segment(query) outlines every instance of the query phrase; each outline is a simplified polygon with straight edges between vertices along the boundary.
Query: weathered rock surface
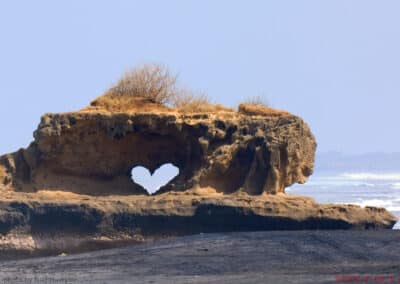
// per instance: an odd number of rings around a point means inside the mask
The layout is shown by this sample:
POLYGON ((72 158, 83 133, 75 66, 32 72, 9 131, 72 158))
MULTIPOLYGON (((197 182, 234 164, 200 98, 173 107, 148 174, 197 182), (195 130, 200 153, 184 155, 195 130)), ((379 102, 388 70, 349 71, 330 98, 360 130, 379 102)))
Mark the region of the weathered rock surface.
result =
POLYGON ((0 165, 3 165, 3 178, 0 182, 16 191, 32 192, 43 189, 54 189, 96 195, 123 194, 146 194, 145 190, 131 180, 130 172, 133 167, 139 165, 146 167, 153 173, 157 168, 166 163, 172 163, 180 168, 180 174, 159 192, 182 191, 198 186, 215 188, 219 192, 230 193, 241 191, 254 195, 283 192, 286 187, 296 183, 304 183, 313 170, 314 156, 316 145, 315 140, 307 125, 299 118, 288 113, 273 112, 255 115, 231 112, 218 113, 184 114, 169 112, 141 112, 132 113, 82 112, 44 115, 35 134, 35 141, 26 149, 0 158, 0 165))
POLYGON ((239 231, 282 230, 361 229, 376 229, 391 228, 396 220, 384 209, 370 207, 364 208, 354 205, 317 204, 310 198, 284 194, 253 196, 244 193, 230 195, 207 192, 202 189, 180 193, 168 193, 152 196, 123 196, 93 197, 62 192, 42 191, 35 194, 29 193, 5 193, 0 204, 0 233, 6 237, 0 240, 0 249, 7 250, 51 250, 60 251, 60 244, 67 252, 76 247, 82 247, 86 243, 95 243, 107 237, 110 241, 123 240, 140 240, 201 233, 239 231))
POLYGON ((223 109, 213 112, 189 113, 157 106, 139 100, 137 106, 123 112, 110 111, 95 104, 79 112, 44 115, 34 135, 35 139, 29 147, 0 157, 0 234, 4 235, 0 243, 0 248, 48 249, 52 246, 42 240, 57 235, 82 236, 87 241, 111 235, 117 236, 126 231, 128 240, 151 236, 158 237, 208 232, 254 230, 335 229, 349 229, 392 228, 397 219, 383 208, 362 208, 351 205, 319 205, 309 198, 284 194, 285 188, 295 183, 304 183, 313 171, 316 142, 306 123, 300 118, 286 112, 250 105, 241 105, 238 112, 223 109), (131 180, 131 169, 138 165, 146 167, 152 172, 165 163, 172 163, 180 169, 179 175, 152 196, 148 195, 147 191, 131 180))

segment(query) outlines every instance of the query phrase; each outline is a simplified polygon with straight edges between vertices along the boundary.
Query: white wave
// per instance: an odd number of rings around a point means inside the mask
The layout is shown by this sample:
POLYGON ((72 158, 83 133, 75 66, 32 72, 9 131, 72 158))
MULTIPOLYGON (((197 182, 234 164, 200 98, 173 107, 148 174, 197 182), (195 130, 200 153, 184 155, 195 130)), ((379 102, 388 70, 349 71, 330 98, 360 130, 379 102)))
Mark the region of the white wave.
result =
POLYGON ((366 173, 344 173, 340 175, 340 177, 351 180, 399 180, 400 182, 400 173, 383 173, 385 174, 377 173, 370 173, 364 172, 366 173))
POLYGON ((375 199, 364 200, 360 202, 353 203, 362 207, 370 206, 375 207, 381 207, 385 208, 389 211, 399 211, 400 213, 400 199, 396 198, 398 199, 391 200, 387 200, 375 199))
POLYGON ((400 212, 400 206, 393 206, 385 208, 389 211, 394 212, 395 211, 400 212))
POLYGON ((393 186, 392 187, 396 189, 400 189, 400 183, 395 183, 391 185, 393 186))
POLYGON ((368 200, 364 200, 360 202, 356 202, 355 204, 356 204, 363 207, 367 206, 380 207, 389 208, 387 207, 392 207, 394 206, 393 201, 389 200, 374 199, 370 199, 368 200))
POLYGON ((377 185, 376 184, 370 181, 370 182, 359 180, 352 180, 336 177, 337 178, 331 177, 327 177, 329 178, 320 178, 312 180, 305 184, 307 186, 320 187, 324 186, 327 187, 344 186, 348 186, 361 187, 359 186, 366 187, 374 187, 377 185))

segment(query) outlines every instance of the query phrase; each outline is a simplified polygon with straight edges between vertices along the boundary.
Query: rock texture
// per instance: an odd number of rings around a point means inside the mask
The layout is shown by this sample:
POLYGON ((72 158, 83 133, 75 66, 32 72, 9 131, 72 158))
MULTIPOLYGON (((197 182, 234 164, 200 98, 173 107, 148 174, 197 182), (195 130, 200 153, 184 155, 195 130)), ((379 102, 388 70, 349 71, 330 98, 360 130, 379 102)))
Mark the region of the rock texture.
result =
POLYGON ((258 230, 331 229, 363 229, 392 228, 397 219, 383 208, 363 208, 351 205, 319 205, 309 198, 284 194, 285 188, 295 183, 304 183, 313 171, 316 141, 307 125, 302 119, 287 112, 251 105, 241 105, 238 112, 220 107, 213 110, 195 113, 162 107, 140 99, 127 109, 112 109, 102 106, 101 101, 96 101, 84 110, 77 112, 44 115, 34 135, 35 139, 28 148, 0 157, 0 249, 48 249, 52 247, 75 246, 78 239, 88 241, 111 236, 110 240, 160 237, 206 232, 258 230), (154 196, 149 196, 146 190, 131 180, 131 169, 136 166, 144 166, 152 172, 165 163, 172 163, 180 169, 179 175, 163 187, 154 196), (71 240, 75 238, 74 245, 66 240, 61 246, 59 240, 67 237, 71 240))
POLYGON ((94 247, 118 241, 141 240, 215 232, 278 230, 366 229, 380 229, 392 227, 396 220, 384 209, 370 207, 364 208, 354 205, 317 204, 311 198, 283 194, 252 196, 245 193, 230 195, 216 193, 209 189, 199 189, 180 193, 169 193, 152 196, 130 196, 94 197, 61 192, 41 191, 33 195, 29 193, 5 193, 0 204, 0 234, 6 237, 0 238, 0 249, 7 251, 23 250, 28 251, 69 251, 87 247, 94 247))
POLYGON ((43 189, 54 189, 96 195, 123 194, 146 194, 145 190, 131 180, 130 172, 133 167, 140 165, 146 167, 153 173, 157 168, 166 163, 172 163, 180 169, 180 174, 172 181, 160 190, 160 193, 170 191, 182 191, 198 186, 215 188, 218 192, 231 193, 242 191, 252 195, 283 192, 287 186, 297 183, 304 183, 313 170, 314 157, 316 142, 307 125, 300 118, 288 113, 264 109, 255 114, 249 106, 242 105, 239 113, 231 112, 184 114, 171 111, 157 112, 142 112, 139 108, 136 112, 124 113, 112 113, 96 111, 44 115, 34 135, 35 141, 26 149, 0 158, 0 163, 3 167, 3 184, 16 191, 32 192, 43 189))

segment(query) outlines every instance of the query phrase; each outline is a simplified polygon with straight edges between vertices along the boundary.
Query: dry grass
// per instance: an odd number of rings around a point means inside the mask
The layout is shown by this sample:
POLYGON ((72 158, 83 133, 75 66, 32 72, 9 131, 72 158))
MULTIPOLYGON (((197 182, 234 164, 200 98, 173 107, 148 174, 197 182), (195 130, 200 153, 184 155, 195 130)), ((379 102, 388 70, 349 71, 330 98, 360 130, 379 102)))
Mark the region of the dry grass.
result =
POLYGON ((203 105, 207 105, 211 104, 210 100, 207 95, 206 95, 202 93, 198 94, 195 94, 191 91, 186 89, 185 90, 181 90, 181 91, 176 93, 173 99, 173 106, 177 108, 179 108, 192 107, 190 106, 197 107, 203 105))
POLYGON ((265 107, 269 107, 269 105, 268 101, 264 98, 260 96, 255 96, 247 99, 244 103, 250 105, 260 106, 265 107))
POLYGON ((160 104, 156 103, 149 99, 141 97, 129 96, 125 96, 115 95, 109 92, 104 95, 99 97, 91 102, 90 106, 82 110, 85 111, 93 111, 106 110, 112 112, 135 112, 139 111, 143 112, 152 111, 159 111, 163 112, 165 111, 169 111, 170 109, 160 104))
POLYGON ((286 111, 278 110, 269 107, 243 103, 239 105, 238 112, 247 115, 269 116, 278 117, 290 115, 290 113, 286 111))
POLYGON ((184 107, 176 109, 180 112, 183 113, 210 113, 229 112, 235 112, 234 109, 225 107, 225 106, 218 104, 191 104, 193 105, 188 105, 184 107))
POLYGON ((170 112, 177 111, 181 113, 199 113, 222 112, 234 112, 234 109, 225 107, 219 104, 212 104, 205 95, 182 95, 176 96, 172 104, 173 108, 168 107, 154 102, 146 98, 127 96, 118 96, 111 93, 107 93, 92 101, 89 107, 85 108, 80 111, 88 112, 105 110, 111 112, 170 112))
POLYGON ((211 103, 210 99, 204 94, 195 94, 190 91, 184 91, 176 96, 174 102, 174 106, 179 112, 188 113, 192 113, 199 112, 203 113, 218 112, 234 112, 234 110, 230 108, 224 107, 223 105, 211 103))
POLYGON ((108 90, 105 94, 91 102, 90 106, 81 111, 99 111, 104 110, 114 112, 156 111, 173 111, 172 107, 178 111, 185 113, 208 112, 235 111, 232 109, 226 108, 220 105, 212 104, 207 96, 202 93, 196 93, 187 89, 181 89, 176 86, 177 76, 172 74, 167 68, 161 65, 150 64, 146 64, 130 71, 124 74, 117 84, 108 90))
MULTIPOLYGON (((111 88, 102 96, 92 101, 89 107, 82 110, 85 111, 96 111, 125 112, 164 112, 177 111, 181 113, 231 113, 235 111, 218 104, 213 104, 205 93, 196 93, 187 89, 182 89, 177 87, 177 76, 173 74, 163 65, 151 64, 146 64, 125 73, 115 86, 111 88)), ((268 102, 263 98, 259 96, 248 98, 245 103, 239 105, 239 113, 250 115, 283 115, 288 113, 268 107, 268 102)))
POLYGON ((188 113, 196 113, 200 112, 205 113, 223 111, 231 111, 231 110, 220 105, 215 104, 211 103, 210 99, 204 93, 196 94, 189 90, 183 90, 177 94, 174 98, 173 105, 179 112, 188 113))

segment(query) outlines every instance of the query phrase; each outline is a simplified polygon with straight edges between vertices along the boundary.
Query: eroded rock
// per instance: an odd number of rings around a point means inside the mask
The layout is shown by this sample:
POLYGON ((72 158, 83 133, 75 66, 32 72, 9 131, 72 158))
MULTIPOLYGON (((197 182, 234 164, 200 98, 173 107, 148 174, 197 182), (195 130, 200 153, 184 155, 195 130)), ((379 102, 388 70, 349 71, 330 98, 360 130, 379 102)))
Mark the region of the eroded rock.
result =
MULTIPOLYGON (((287 112, 251 105, 241 105, 238 112, 220 107, 212 111, 190 113, 158 106, 141 100, 138 104, 121 109, 107 108, 97 101, 84 110, 77 112, 44 115, 34 135, 34 140, 29 147, 0 157, 0 234, 5 235, 4 244, 0 242, 0 249, 14 244, 6 243, 17 235, 22 239, 42 239, 45 234, 49 239, 55 233, 86 240, 112 236, 113 241, 128 232, 128 238, 190 234, 201 232, 238 231, 243 230, 324 229, 349 229, 392 228, 397 219, 384 209, 344 205, 317 204, 309 198, 284 194, 285 188, 295 183, 304 183, 313 171, 316 141, 308 126, 302 119, 287 112), (146 167, 152 173, 162 165, 170 162, 179 168, 179 175, 164 186, 154 196, 149 196, 146 190, 131 179, 131 169, 137 166, 146 167)), ((41 246, 27 242, 35 249, 41 246)))
POLYGON ((36 193, 10 192, 4 193, 0 206, 0 251, 12 251, 25 250, 32 251, 76 251, 83 247, 106 247, 118 241, 134 241, 202 233, 240 231, 281 230, 374 229, 392 228, 396 219, 384 209, 372 208, 364 208, 354 205, 317 204, 311 198, 282 194, 266 194, 258 196, 244 194, 221 194, 209 189, 201 189, 184 192, 173 192, 152 196, 139 195, 123 196, 101 196, 95 198, 85 195, 51 191, 40 191, 36 193), (102 245, 100 240, 105 240, 102 245))
POLYGON ((44 115, 34 135, 35 141, 26 149, 0 158, 1 164, 7 173, 8 179, 2 182, 14 190, 32 192, 43 189, 55 189, 95 195, 122 194, 146 194, 143 188, 133 183, 130 177, 130 170, 137 165, 146 167, 152 172, 165 163, 172 163, 180 168, 180 174, 158 192, 183 191, 197 186, 204 187, 210 186, 223 193, 246 192, 254 195, 283 192, 287 186, 297 183, 304 183, 313 170, 314 156, 316 145, 315 140, 307 125, 300 118, 285 112, 279 113, 274 112, 255 115, 234 112, 218 113, 185 114, 173 112, 138 112, 133 113, 82 112, 44 115))

